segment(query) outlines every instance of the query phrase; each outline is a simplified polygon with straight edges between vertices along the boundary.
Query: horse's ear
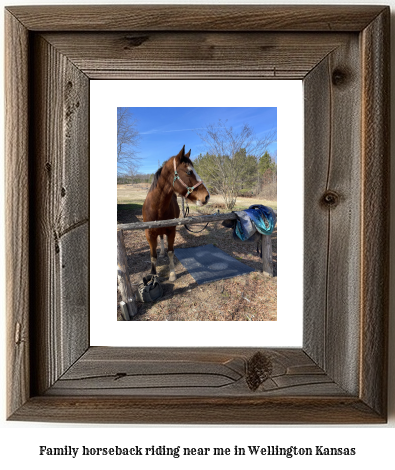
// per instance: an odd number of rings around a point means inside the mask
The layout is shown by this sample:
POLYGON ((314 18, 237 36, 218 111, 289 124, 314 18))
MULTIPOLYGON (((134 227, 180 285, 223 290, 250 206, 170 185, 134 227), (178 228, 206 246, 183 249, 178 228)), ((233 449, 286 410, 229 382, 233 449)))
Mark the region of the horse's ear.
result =
POLYGON ((179 165, 184 157, 185 155, 185 144, 180 151, 175 157, 176 164, 179 165))
POLYGON ((190 158, 191 150, 190 148, 189 152, 184 155, 184 157, 189 158, 190 158))
POLYGON ((180 158, 180 160, 183 156, 184 158, 185 152, 185 145, 184 145, 177 156, 176 157, 176 158, 180 158))

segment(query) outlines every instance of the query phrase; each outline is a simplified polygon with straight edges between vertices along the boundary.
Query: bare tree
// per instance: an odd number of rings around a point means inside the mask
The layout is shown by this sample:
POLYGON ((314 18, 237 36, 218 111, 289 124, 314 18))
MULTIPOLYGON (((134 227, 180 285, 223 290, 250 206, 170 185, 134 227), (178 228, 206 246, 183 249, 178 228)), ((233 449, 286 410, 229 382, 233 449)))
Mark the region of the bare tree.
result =
POLYGON ((117 107, 117 157, 118 173, 135 173, 137 170, 138 161, 140 160, 137 154, 137 148, 140 140, 140 136, 137 127, 137 120, 132 118, 133 116, 129 108, 121 107, 117 107))
POLYGON ((117 176, 118 184, 124 184, 133 183, 139 175, 138 167, 132 162, 130 162, 126 169, 123 172, 118 166, 117 176))
POLYGON ((253 175, 255 178, 259 158, 263 155, 269 145, 275 141, 276 131, 268 132, 264 136, 259 138, 254 132, 253 128, 248 124, 244 124, 239 133, 220 119, 218 123, 208 125, 204 133, 197 133, 206 146, 207 153, 203 160, 197 162, 199 166, 199 173, 206 179, 208 184, 223 197, 227 208, 232 210, 236 203, 237 195, 244 184, 250 180, 253 175))

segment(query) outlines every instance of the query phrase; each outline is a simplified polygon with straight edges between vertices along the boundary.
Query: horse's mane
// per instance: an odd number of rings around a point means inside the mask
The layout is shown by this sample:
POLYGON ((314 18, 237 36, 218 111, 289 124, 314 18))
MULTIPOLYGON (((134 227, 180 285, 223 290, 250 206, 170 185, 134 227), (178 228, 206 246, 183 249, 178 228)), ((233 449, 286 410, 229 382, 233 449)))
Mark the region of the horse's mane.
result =
MULTIPOLYGON (((148 193, 154 190, 157 186, 159 178, 160 178, 163 167, 163 166, 157 170, 155 174, 150 188, 148 192, 148 193)), ((187 157, 183 156, 185 157, 182 157, 181 162, 185 162, 188 164, 192 164, 193 167, 193 162, 187 157)))
POLYGON ((153 181, 149 190, 148 193, 154 190, 157 186, 158 181, 162 171, 163 167, 162 165, 156 172, 154 176, 153 181))

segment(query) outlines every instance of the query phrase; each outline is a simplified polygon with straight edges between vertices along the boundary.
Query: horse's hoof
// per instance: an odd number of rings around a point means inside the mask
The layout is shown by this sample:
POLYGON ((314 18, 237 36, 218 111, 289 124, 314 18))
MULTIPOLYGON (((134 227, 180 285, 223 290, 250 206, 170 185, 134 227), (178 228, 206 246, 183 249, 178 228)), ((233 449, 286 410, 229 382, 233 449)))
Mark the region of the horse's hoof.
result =
POLYGON ((176 280, 176 276, 175 272, 171 272, 169 277, 169 281, 174 281, 176 280))

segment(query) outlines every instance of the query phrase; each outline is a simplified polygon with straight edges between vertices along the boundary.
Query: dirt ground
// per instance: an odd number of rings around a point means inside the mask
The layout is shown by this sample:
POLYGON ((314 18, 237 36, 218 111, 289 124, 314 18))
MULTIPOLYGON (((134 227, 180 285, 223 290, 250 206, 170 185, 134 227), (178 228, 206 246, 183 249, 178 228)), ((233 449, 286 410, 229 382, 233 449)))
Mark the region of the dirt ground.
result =
MULTIPOLYGON (((250 274, 199 285, 196 282, 174 255, 174 261, 177 278, 175 282, 168 281, 169 272, 166 242, 165 241, 166 256, 158 259, 157 269, 163 290, 163 297, 154 303, 138 303, 138 313, 132 321, 277 321, 277 230, 272 235, 274 270, 274 277, 270 278, 261 272, 261 260, 256 250, 256 243, 234 241, 231 229, 223 227, 221 222, 210 223, 202 232, 192 234, 183 226, 177 227, 175 246, 181 248, 212 244, 255 270, 250 274)), ((150 261, 149 246, 143 230, 124 231, 124 236, 131 282, 136 290, 142 282, 142 278, 150 272, 150 261)), ((142 203, 145 199, 146 189, 138 187, 126 188, 125 186, 118 186, 118 223, 122 223, 142 221, 142 203)), ((227 212, 223 204, 214 201, 204 208, 204 213, 227 212)), ((261 201, 240 198, 237 205, 247 207, 254 203, 266 203, 261 201)), ((190 205, 190 215, 202 215, 194 205, 190 205)), ((118 292, 117 305, 117 319, 123 320, 119 306, 120 296, 118 292)), ((202 229, 205 224, 190 226, 191 230, 197 231, 202 229)))

